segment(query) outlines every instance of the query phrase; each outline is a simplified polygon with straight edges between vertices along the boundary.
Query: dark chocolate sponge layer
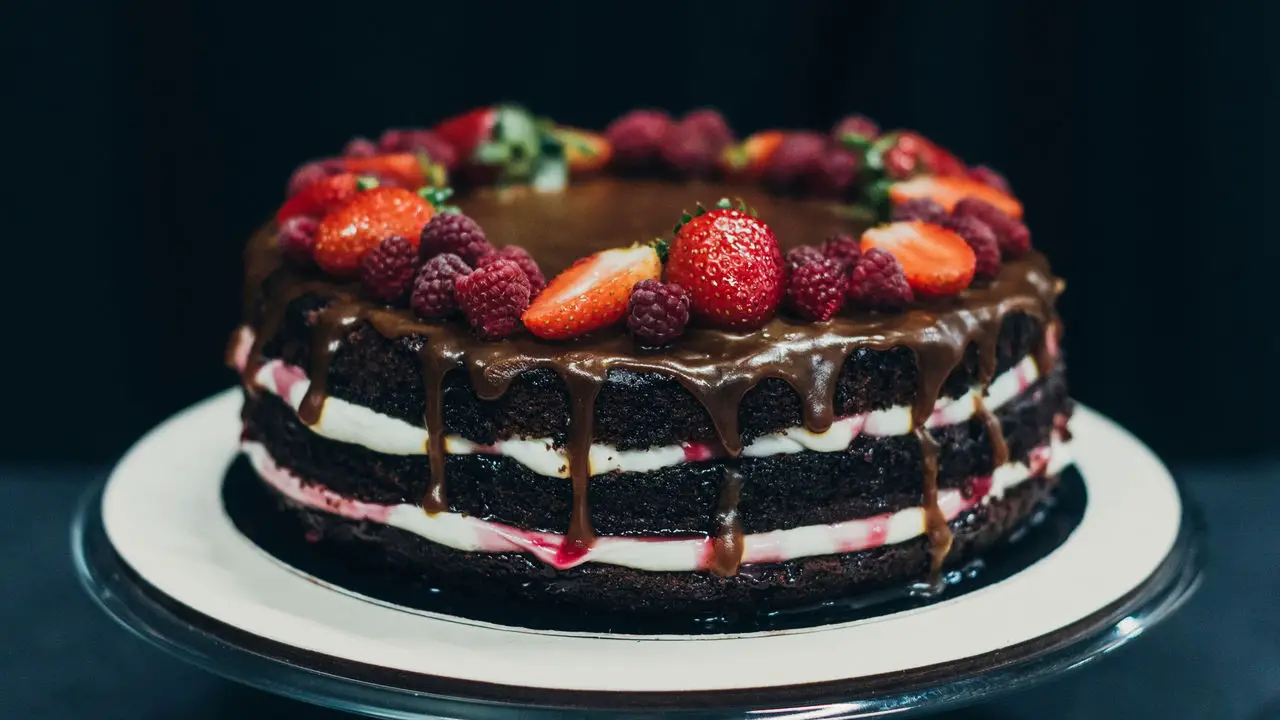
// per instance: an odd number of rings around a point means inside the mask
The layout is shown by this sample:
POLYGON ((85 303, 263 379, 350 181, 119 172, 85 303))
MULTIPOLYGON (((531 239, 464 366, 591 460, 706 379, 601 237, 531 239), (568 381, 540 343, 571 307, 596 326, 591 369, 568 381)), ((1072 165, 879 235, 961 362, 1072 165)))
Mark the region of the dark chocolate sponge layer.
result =
MULTIPOLYGON (((626 450, 685 442, 717 442, 717 437, 707 410, 678 382, 661 374, 612 370, 596 400, 594 440, 626 450)), ((567 438, 569 415, 568 393, 561 378, 551 370, 533 370, 522 373, 499 399, 489 401, 478 399, 465 372, 449 372, 444 382, 445 431, 485 445, 509 437, 549 437, 562 444, 567 438)), ((327 387, 328 394, 420 426, 424 424, 425 400, 418 357, 424 339, 415 335, 390 340, 362 322, 353 325, 331 361, 327 387)), ((836 388, 835 416, 843 416, 912 403, 917 391, 917 365, 911 352, 905 346, 883 351, 859 348, 843 364, 836 388)), ((802 400, 784 380, 766 378, 744 395, 738 414, 743 441, 802 423, 802 400)), ((288 305, 280 331, 264 345, 264 355, 304 367, 310 367, 314 316, 327 302, 316 295, 304 295, 288 305)), ((996 348, 996 373, 1006 371, 1035 349, 1043 335, 1040 320, 1023 313, 1013 313, 1003 319, 996 348)), ((977 382, 979 361, 977 346, 969 345, 963 361, 948 376, 941 395, 956 398, 977 382)))
MULTIPOLYGON (((406 531, 373 523, 347 520, 334 515, 297 506, 263 484, 262 489, 277 501, 273 507, 266 497, 253 496, 253 507, 240 509, 258 516, 276 533, 307 537, 317 558, 384 578, 410 593, 430 594, 435 587, 490 600, 518 603, 551 603, 586 612, 730 612, 764 607, 783 608, 849 596, 923 577, 929 569, 929 546, 924 537, 852 553, 801 558, 784 562, 744 565, 736 576, 724 578, 705 572, 645 572, 618 566, 590 563, 559 573, 527 555, 511 553, 495 554, 463 552, 432 543, 406 531)), ((1022 523, 1053 490, 1057 477, 1036 477, 1015 486, 1002 498, 971 510, 949 524, 956 537, 946 564, 954 567, 990 547, 1022 523)))
MULTIPOLYGON (((846 452, 804 452, 763 457, 686 463, 643 473, 608 473, 591 478, 587 497, 592 525, 600 535, 644 536, 714 533, 719 484, 726 466, 736 467, 744 479, 738 510, 744 532, 759 532, 866 517, 922 504, 922 475, 919 444, 913 435, 890 437, 858 436, 846 452)), ((388 455, 321 437, 300 422, 295 412, 276 396, 261 392, 247 401, 244 414, 247 438, 263 443, 276 462, 304 480, 317 483, 348 497, 385 504, 422 502, 429 482, 430 468, 427 456, 388 455)), ((572 491, 570 480, 536 474, 515 460, 495 455, 452 455, 446 462, 448 497, 451 510, 529 530, 565 533, 571 515, 572 491)), ((1071 413, 1062 366, 997 411, 1012 459, 1024 461, 1030 450, 1048 441, 1056 415, 1071 413)), ((991 442, 984 424, 976 419, 931 431, 941 446, 939 486, 958 487, 971 477, 992 471, 991 442)))

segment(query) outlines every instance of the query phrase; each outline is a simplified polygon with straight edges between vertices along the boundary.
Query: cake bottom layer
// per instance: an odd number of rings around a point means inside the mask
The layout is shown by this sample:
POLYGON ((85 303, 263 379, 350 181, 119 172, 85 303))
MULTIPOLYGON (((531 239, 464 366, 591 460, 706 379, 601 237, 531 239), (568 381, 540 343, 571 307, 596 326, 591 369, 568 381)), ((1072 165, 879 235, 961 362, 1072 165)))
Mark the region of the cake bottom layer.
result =
MULTIPOLYGON (((924 578, 929 568, 929 545, 924 537, 843 554, 805 557, 782 562, 745 564, 733 577, 719 577, 708 572, 658 572, 594 563, 558 571, 527 554, 471 552, 444 547, 397 527, 347 518, 296 504, 259 479, 245 462, 237 462, 250 479, 226 494, 228 510, 251 536, 269 539, 261 544, 271 553, 273 545, 289 546, 306 555, 304 566, 333 565, 396 588, 396 596, 409 606, 431 605, 430 598, 440 591, 489 603, 514 603, 582 612, 648 614, 665 613, 710 614, 757 613, 763 608, 782 609, 846 598, 924 578)), ((946 566, 956 567, 986 550, 1021 526, 1052 493, 1057 483, 1057 475, 1038 475, 1015 485, 1002 496, 964 511, 950 523, 955 539, 946 566)))

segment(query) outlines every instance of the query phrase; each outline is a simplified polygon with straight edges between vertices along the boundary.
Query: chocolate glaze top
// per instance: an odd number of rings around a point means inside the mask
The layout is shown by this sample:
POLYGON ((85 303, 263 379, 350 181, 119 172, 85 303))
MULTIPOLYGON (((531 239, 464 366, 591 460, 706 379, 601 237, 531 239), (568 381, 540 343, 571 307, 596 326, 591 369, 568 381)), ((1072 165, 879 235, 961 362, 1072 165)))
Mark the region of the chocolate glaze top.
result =
MULTIPOLYGON (((994 376, 997 338, 1004 317, 1017 311, 1037 317, 1049 332, 1057 332, 1053 306, 1062 286, 1038 253, 1005 264, 996 280, 951 297, 917 304, 900 313, 845 313, 825 323, 803 322, 780 315, 758 330, 743 333, 692 326, 669 348, 645 350, 618 328, 567 341, 543 341, 527 333, 498 342, 478 340, 463 322, 422 322, 408 310, 392 308, 364 299, 356 286, 283 263, 269 229, 256 236, 246 252, 246 312, 258 335, 245 373, 248 380, 263 361, 262 349, 278 331, 289 302, 308 293, 332 299, 315 319, 309 391, 299 412, 305 422, 314 423, 323 407, 328 365, 353 325, 363 320, 388 338, 411 336, 423 337, 420 366, 427 397, 425 424, 430 438, 431 488, 423 503, 432 512, 448 508, 443 459, 443 408, 438 396, 446 372, 466 371, 478 396, 487 400, 500 396, 517 376, 534 369, 549 369, 564 379, 570 402, 568 452, 575 504, 568 534, 574 547, 587 547, 594 538, 587 509, 588 451, 592 441, 595 398, 612 368, 672 376, 706 408, 726 455, 740 454, 739 405, 746 392, 767 377, 787 382, 802 400, 804 426, 815 433, 825 431, 833 423, 836 383, 843 363, 856 348, 908 347, 916 357, 918 385, 911 413, 918 428, 929 417, 946 379, 972 344, 978 349, 982 384, 994 376)), ((774 230, 783 247, 819 242, 833 233, 858 231, 833 203, 772 198, 755 189, 732 186, 603 179, 573 186, 560 194, 542 195, 526 190, 480 191, 458 202, 484 229, 494 245, 519 244, 530 252, 550 277, 588 253, 668 234, 682 210, 728 197, 743 197, 774 230)), ((940 566, 950 540, 939 510, 927 507, 936 565, 940 566)), ((924 501, 936 506, 936 474, 925 470, 924 501)), ((728 573, 737 565, 722 557, 717 572, 728 573)), ((1049 371, 1048 359, 1040 357, 1041 372, 1049 371)))

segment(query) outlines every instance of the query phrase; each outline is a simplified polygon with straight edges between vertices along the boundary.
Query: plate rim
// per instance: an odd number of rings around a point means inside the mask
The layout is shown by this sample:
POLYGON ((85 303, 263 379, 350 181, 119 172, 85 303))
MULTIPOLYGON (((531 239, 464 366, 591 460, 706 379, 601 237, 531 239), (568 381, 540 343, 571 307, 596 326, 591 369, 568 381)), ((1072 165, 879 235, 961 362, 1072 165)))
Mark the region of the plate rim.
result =
MULTIPOLYGON (((1033 639, 963 659, 889 673, 817 682, 750 688, 651 691, 544 688, 462 679, 383 667, 309 650, 254 634, 197 611, 150 585, 116 552, 102 527, 100 510, 105 481, 91 487, 81 498, 71 530, 73 558, 81 585, 103 611, 127 630, 169 653, 229 679, 305 701, 364 712, 381 709, 355 697, 371 693, 390 698, 459 704, 464 708, 481 705, 540 710, 597 712, 649 710, 666 712, 716 709, 750 711, 795 705, 794 710, 848 706, 851 711, 884 712, 885 701, 902 710, 937 710, 1021 689, 1085 665, 1125 645, 1176 611, 1192 596, 1203 580, 1204 524, 1197 507, 1185 502, 1175 545, 1151 575, 1125 595, 1087 617, 1033 639), (217 654, 242 655, 256 666, 280 668, 355 691, 346 693, 311 693, 251 671, 231 672, 218 664, 217 654), (927 699, 916 693, 941 683, 962 684, 1000 672, 1011 678, 1003 684, 984 683, 977 689, 932 693, 927 699), (192 639, 182 642, 154 627, 154 621, 185 627, 192 639)), ((855 717, 861 715, 823 715, 827 717, 855 717)))
MULTIPOLYGON (((812 682, 789 682, 682 690, 677 687, 657 689, 572 688, 499 682, 370 664, 369 657, 357 660, 289 644, 287 637, 276 641, 208 615, 164 593, 137 573, 115 550, 102 511, 103 499, 109 492, 110 478, 86 498, 73 530, 74 551, 81 581, 94 598, 117 621, 152 642, 213 671, 273 691, 321 703, 324 696, 291 691, 290 687, 238 676, 201 660, 198 649, 171 644, 163 635, 148 635, 121 616, 128 608, 109 608, 101 594, 108 587, 91 570, 85 528, 94 518, 118 569, 113 580, 120 590, 139 589, 139 598, 162 598, 182 614, 191 614, 216 631, 208 636, 217 642, 294 670, 387 691, 429 695, 435 700, 509 705, 518 695, 541 707, 590 709, 612 707, 664 709, 722 707, 727 703, 755 706, 762 702, 814 702, 821 698, 847 697, 851 693, 890 694, 904 688, 999 672, 1002 668, 1017 667, 1025 674, 1027 665, 1043 658, 1051 666, 1037 678, 1076 666, 1127 642, 1147 626, 1128 627, 1123 638, 1113 638, 1119 623, 1146 604, 1155 609, 1148 624, 1156 623, 1175 608, 1198 586, 1202 552, 1199 547, 1201 528, 1179 487, 1161 463, 1163 481, 1168 481, 1179 510, 1175 535, 1153 570, 1119 597, 1065 625, 1006 646, 937 663, 851 677, 834 677, 812 682), (386 679, 418 678, 432 683, 410 691, 386 679), (1054 661, 1050 656, 1091 640, 1091 645, 1064 660, 1054 661), (357 669, 356 673, 331 672, 308 667, 334 665, 357 669), (232 646, 225 637, 244 635, 250 641, 232 646), (277 656, 254 650, 254 646, 278 651, 277 656), (979 662, 990 656, 1001 656, 990 665, 979 662), (621 698, 630 698, 634 704, 616 705, 621 698), (680 702, 667 706, 678 695, 680 702)), ((147 434, 121 460, 122 465, 151 437, 188 416, 227 399, 234 389, 215 395, 182 411, 147 434)), ((1132 434, 1106 417, 1081 406, 1082 410, 1159 463, 1158 459, 1132 434)), ((1024 686, 1028 682, 1014 676, 1009 688, 1024 686)))

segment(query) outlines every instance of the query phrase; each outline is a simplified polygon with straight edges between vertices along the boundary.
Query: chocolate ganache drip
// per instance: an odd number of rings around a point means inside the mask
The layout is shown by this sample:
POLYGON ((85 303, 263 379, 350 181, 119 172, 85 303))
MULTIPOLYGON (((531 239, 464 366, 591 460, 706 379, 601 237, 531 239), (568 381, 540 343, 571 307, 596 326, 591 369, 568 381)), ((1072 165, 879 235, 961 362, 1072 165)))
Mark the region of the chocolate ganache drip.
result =
MULTIPOLYGON (((310 385, 298 413, 303 422, 315 425, 324 409, 330 366, 349 335, 364 323, 388 339, 410 338, 418 349, 431 477, 421 505, 430 513, 449 509, 446 473, 444 379, 453 370, 465 371, 478 397, 487 401, 501 397, 514 379, 531 370, 548 369, 559 375, 569 396, 568 447, 573 502, 568 534, 568 552, 585 551, 595 540, 589 509, 590 452, 597 395, 613 369, 662 374, 675 380, 704 407, 726 456, 737 457, 743 448, 738 415, 744 395, 764 379, 784 380, 800 396, 804 428, 816 433, 827 431, 835 420, 837 382, 846 359, 859 348, 883 351, 902 346, 914 352, 918 382, 911 408, 914 433, 919 440, 923 471, 922 494, 934 576, 938 574, 951 546, 951 534, 937 498, 938 446, 926 427, 948 377, 963 362, 970 347, 976 348, 983 392, 995 373, 997 337, 1005 317, 1022 312, 1039 319, 1041 328, 1055 328, 1053 304, 1062 287, 1036 252, 1004 264, 998 279, 953 298, 924 302, 901 313, 841 315, 825 323, 806 323, 779 316, 758 330, 740 333, 692 326, 677 343, 659 352, 643 351, 619 330, 552 344, 523 334, 499 343, 477 339, 463 323, 421 321, 404 309, 395 309, 363 298, 356 286, 281 262, 270 227, 256 235, 246 254, 246 320, 257 331, 243 377, 247 389, 264 361, 264 349, 279 334, 290 302, 310 295, 324 302, 312 319, 312 341, 307 370, 310 385)), ((742 535, 736 505, 744 478, 728 469, 720 489, 710 571, 721 576, 736 574, 742 555, 742 535)), ((1008 457, 999 422, 978 399, 974 408, 986 428, 996 467, 1008 457)), ((1042 373, 1049 372, 1050 354, 1043 339, 1035 354, 1042 373)))

